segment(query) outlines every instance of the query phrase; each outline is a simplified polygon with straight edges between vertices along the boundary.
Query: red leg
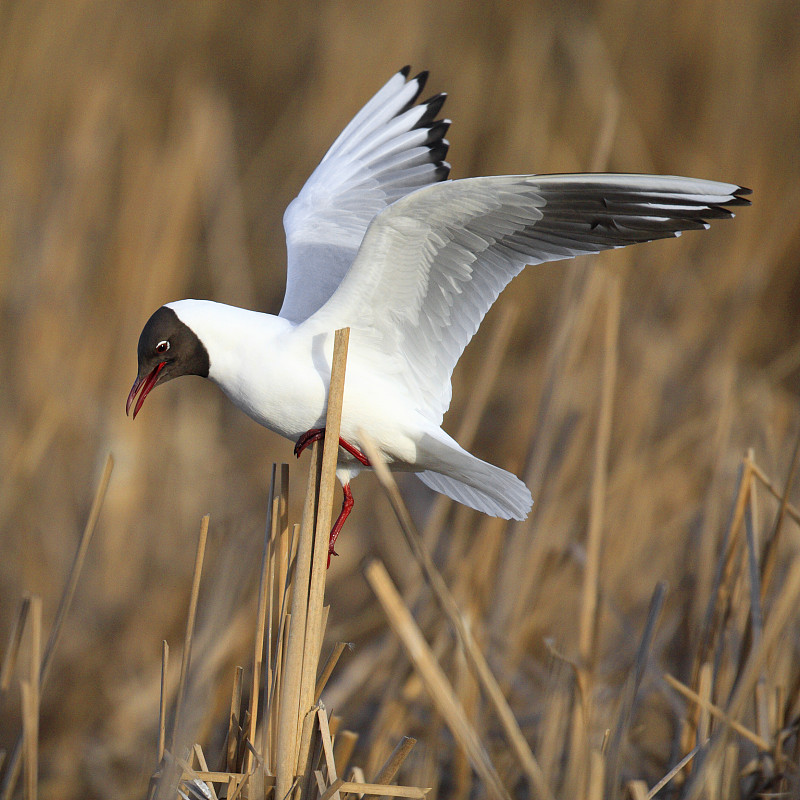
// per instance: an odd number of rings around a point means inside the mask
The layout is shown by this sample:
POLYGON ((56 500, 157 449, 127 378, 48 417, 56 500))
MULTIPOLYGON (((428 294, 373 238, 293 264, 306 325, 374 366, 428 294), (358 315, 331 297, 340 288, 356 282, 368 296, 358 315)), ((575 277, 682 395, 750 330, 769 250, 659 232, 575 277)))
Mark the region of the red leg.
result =
MULTIPOLYGON (((320 429, 311 429, 302 435, 297 441, 294 448, 294 455, 299 458, 304 449, 316 441, 323 439, 325 434, 325 428, 320 429)), ((366 457, 360 450, 339 436, 339 445, 365 466, 370 466, 369 460, 366 457)))
POLYGON ((354 502, 349 483, 346 483, 342 486, 344 495, 342 508, 330 534, 327 567, 330 568, 330 560, 332 555, 338 555, 335 551, 335 542, 343 526, 353 507, 354 502))
POLYGON ((365 466, 371 466, 369 461, 363 453, 357 448, 340 437, 339 440, 339 445, 365 466))

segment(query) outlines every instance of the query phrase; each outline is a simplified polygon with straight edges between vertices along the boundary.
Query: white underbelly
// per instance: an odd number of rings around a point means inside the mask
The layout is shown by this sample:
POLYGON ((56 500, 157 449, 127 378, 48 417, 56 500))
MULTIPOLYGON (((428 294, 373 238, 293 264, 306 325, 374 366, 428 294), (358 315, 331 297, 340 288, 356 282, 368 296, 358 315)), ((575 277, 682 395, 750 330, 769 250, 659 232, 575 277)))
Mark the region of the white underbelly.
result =
MULTIPOLYGON (((244 371, 238 380, 218 383, 234 404, 258 423, 294 442, 309 430, 324 427, 327 408, 327 385, 313 365, 294 362, 288 369, 276 370, 279 364, 273 363, 268 373, 251 370, 244 371)), ((345 386, 341 431, 342 438, 357 445, 359 430, 365 430, 388 459, 413 464, 416 456, 415 433, 422 423, 402 388, 359 367, 357 362, 349 365, 345 386)))

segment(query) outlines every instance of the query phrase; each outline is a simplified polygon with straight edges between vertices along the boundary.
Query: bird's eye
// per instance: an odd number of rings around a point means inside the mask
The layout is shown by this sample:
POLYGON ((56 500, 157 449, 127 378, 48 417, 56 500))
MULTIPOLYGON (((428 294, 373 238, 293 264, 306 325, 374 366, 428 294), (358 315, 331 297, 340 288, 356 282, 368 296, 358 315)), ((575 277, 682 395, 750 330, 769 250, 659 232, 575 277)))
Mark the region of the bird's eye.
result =
POLYGON ((163 340, 158 343, 155 348, 156 352, 162 354, 168 351, 170 347, 169 341, 163 340))

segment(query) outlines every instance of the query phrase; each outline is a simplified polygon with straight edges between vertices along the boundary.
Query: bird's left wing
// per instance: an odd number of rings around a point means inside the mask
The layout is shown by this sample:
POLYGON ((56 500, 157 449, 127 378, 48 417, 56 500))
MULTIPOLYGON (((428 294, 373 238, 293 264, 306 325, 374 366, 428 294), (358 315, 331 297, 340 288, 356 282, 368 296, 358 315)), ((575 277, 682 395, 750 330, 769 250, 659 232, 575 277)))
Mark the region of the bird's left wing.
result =
POLYGON ((394 75, 359 112, 341 133, 284 214, 284 222, 287 244, 287 288, 280 316, 295 322, 303 321, 321 307, 335 291, 353 261, 370 221, 392 202, 415 190, 446 178, 449 173, 449 164, 444 160, 449 145, 445 137, 449 120, 435 120, 445 100, 443 93, 415 106, 427 78, 426 71, 407 81, 409 71, 407 67, 394 75))
POLYGON ((398 387, 404 386, 418 409, 438 425, 452 398, 450 380, 455 364, 500 291, 526 266, 677 235, 683 230, 708 228, 705 219, 733 217, 727 206, 749 204, 742 196, 750 191, 732 184, 668 176, 597 174, 482 177, 437 184, 415 192, 384 210, 371 224, 352 267, 331 299, 305 324, 324 332, 350 325, 352 347, 358 346, 361 358, 373 358, 378 372, 396 374, 398 387))

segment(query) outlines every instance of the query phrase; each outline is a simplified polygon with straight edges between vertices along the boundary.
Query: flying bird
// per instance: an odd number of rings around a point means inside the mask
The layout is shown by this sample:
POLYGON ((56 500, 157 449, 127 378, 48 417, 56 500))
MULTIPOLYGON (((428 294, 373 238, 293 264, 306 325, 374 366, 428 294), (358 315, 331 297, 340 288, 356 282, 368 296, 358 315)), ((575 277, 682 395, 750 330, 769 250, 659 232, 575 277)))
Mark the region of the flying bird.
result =
POLYGON ((181 300, 161 306, 144 325, 138 344, 138 374, 126 402, 135 417, 153 387, 183 375, 198 375, 214 381, 236 405, 258 423, 294 441, 297 455, 324 430, 334 330, 351 327, 337 472, 344 494, 342 509, 331 532, 329 555, 354 502, 349 482, 370 464, 360 450, 358 430, 366 430, 392 469, 414 472, 425 485, 479 511, 502 518, 525 519, 532 506, 531 492, 519 478, 468 453, 440 427, 451 400, 451 374, 462 353, 500 292, 524 267, 678 235, 684 230, 708 228, 707 219, 733 217, 729 207, 748 204, 749 190, 734 184, 681 177, 627 174, 514 175, 448 180, 448 119, 437 119, 445 99, 444 93, 418 103, 428 73, 409 79, 406 67, 392 77, 346 126, 284 214, 288 264, 285 298, 278 316, 203 300, 181 300))

